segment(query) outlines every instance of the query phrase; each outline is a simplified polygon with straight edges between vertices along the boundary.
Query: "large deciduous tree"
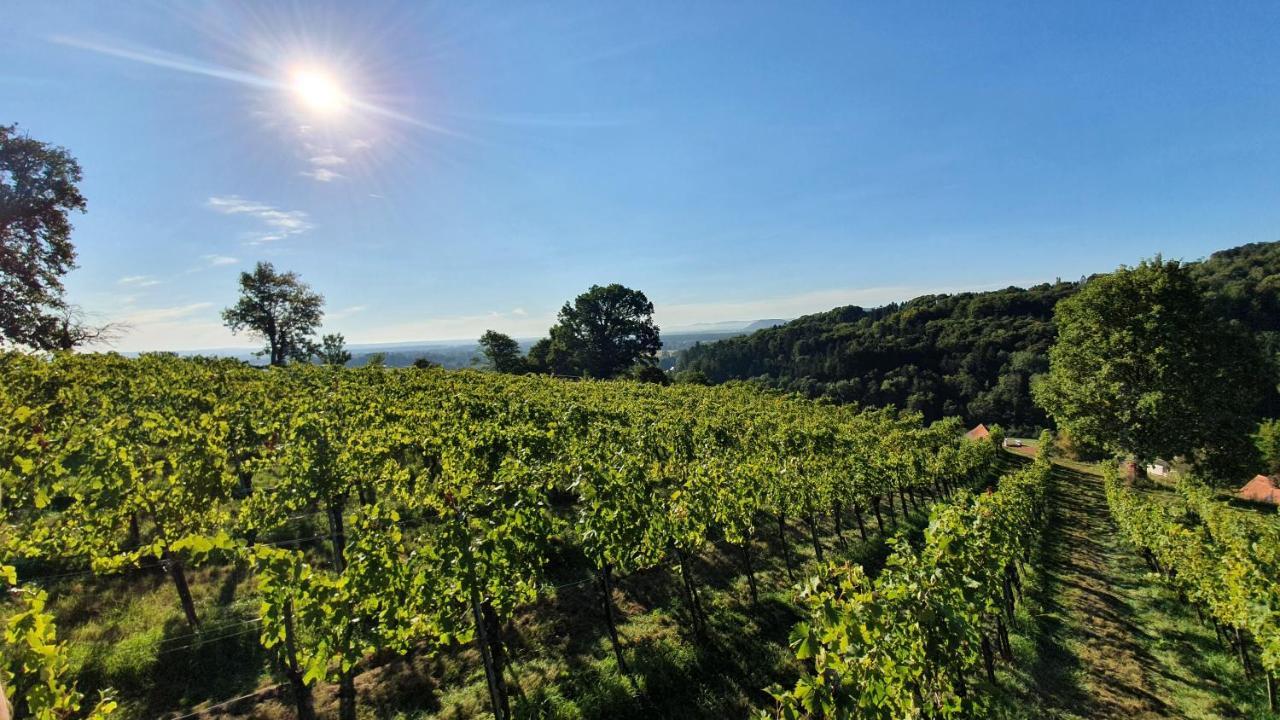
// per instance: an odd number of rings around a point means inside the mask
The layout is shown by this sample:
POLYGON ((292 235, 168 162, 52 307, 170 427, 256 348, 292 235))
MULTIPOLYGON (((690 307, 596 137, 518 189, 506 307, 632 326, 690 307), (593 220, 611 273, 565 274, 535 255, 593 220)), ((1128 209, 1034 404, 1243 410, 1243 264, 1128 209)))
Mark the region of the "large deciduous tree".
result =
POLYGON ((72 226, 69 217, 73 211, 84 211, 86 203, 77 186, 82 177, 80 165, 65 149, 44 143, 19 133, 16 125, 0 126, 0 339, 8 343, 42 349, 63 349, 70 339, 79 339, 79 330, 65 322, 69 310, 63 298, 62 276, 75 267, 76 252, 70 240, 72 226))
POLYGON ((1059 302, 1054 313, 1059 337, 1050 351, 1050 372, 1034 385, 1034 398, 1073 438, 1145 461, 1182 455, 1195 460, 1202 470, 1221 477, 1238 472, 1254 460, 1248 437, 1254 423, 1253 411, 1265 364, 1252 339, 1236 327, 1213 317, 1185 264, 1158 258, 1089 279, 1077 294, 1059 302))
POLYGON ((540 362, 546 370, 563 372, 563 366, 570 365, 576 373, 595 378, 611 378, 628 371, 633 365, 652 363, 661 345, 658 328, 652 320, 653 305, 642 292, 615 283, 607 286, 593 286, 570 303, 566 303, 559 312, 557 325, 552 328, 546 346, 536 346, 531 352, 531 361, 540 362))
POLYGON ((222 316, 225 324, 234 332, 245 330, 265 341, 267 346, 258 354, 269 356, 271 365, 283 365, 290 360, 306 361, 319 350, 312 337, 320 324, 323 314, 323 296, 314 292, 293 272, 277 272, 271 263, 259 262, 252 273, 242 271, 239 282, 241 295, 237 303, 223 311, 222 316))
POLYGON ((517 341, 505 334, 492 330, 487 330, 481 337, 479 341, 481 351, 489 365, 495 371, 501 373, 518 374, 526 371, 527 365, 522 355, 517 341))

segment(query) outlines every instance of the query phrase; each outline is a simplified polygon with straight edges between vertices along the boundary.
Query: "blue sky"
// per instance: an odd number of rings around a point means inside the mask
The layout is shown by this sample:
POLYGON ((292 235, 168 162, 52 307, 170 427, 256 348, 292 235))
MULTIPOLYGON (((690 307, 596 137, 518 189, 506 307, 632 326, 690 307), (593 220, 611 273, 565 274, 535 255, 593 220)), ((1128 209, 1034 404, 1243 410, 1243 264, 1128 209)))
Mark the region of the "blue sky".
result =
POLYGON ((792 316, 850 303, 872 305, 925 293, 1074 278, 1158 253, 1191 260, 1240 243, 1280 239, 1280 5, 1273 3, 673 3, 11 2, 0 25, 0 120, 70 149, 84 166, 89 212, 75 220, 81 267, 68 278, 70 298, 98 317, 130 323, 120 349, 191 349, 252 344, 220 327, 218 311, 235 300, 237 272, 262 259, 296 271, 327 298, 326 328, 359 343, 474 337, 488 327, 527 337, 545 332, 560 304, 594 283, 621 282, 647 292, 663 325, 792 316), (338 87, 337 109, 315 108, 292 87, 300 70, 338 87))

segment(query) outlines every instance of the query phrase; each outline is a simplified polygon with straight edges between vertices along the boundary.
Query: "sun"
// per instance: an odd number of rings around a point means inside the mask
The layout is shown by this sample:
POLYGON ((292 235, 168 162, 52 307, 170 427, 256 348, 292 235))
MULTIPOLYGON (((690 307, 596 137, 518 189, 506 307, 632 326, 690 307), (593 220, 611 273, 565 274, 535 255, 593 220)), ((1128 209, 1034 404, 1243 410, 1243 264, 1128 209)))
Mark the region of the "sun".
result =
POLYGON ((302 67, 294 70, 291 74, 289 85, 294 94, 304 106, 313 111, 323 114, 331 114, 341 111, 349 103, 349 98, 332 75, 320 69, 311 67, 302 67))

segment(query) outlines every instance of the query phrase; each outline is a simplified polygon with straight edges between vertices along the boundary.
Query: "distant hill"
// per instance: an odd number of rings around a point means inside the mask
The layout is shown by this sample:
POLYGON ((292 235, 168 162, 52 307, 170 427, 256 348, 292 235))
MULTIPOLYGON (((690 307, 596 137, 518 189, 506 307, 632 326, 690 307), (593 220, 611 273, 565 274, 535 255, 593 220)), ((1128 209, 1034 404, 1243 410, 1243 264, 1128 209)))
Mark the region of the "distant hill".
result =
POLYGON ((790 320, 782 319, 767 319, 763 320, 756 320, 743 329, 748 332, 775 327, 781 325, 786 324, 790 320))
MULTIPOLYGON (((1054 304, 1077 291, 1077 282, 1059 282, 1026 288, 1013 287, 989 292, 922 296, 904 303, 869 309, 853 306, 842 307, 741 336, 696 344, 678 354, 676 368, 702 371, 715 383, 737 378, 818 397, 871 406, 891 405, 921 411, 930 419, 956 414, 971 422, 996 422, 1020 434, 1048 424, 1045 414, 1030 401, 1031 378, 1047 370, 1047 352, 1056 335, 1052 320, 1054 304)), ((1240 321, 1258 333, 1261 342, 1275 354, 1280 344, 1280 243, 1257 243, 1219 252, 1194 265, 1193 272, 1222 318, 1240 321)))
POLYGON ((683 326, 670 326, 662 328, 662 334, 676 336, 735 333, 750 332, 787 323, 788 319, 763 319, 751 321, 741 320, 699 323, 683 326))
MULTIPOLYGON (((388 367, 407 367, 420 357, 449 369, 469 367, 483 361, 478 342, 452 341, 433 341, 428 342, 409 342, 375 345, 353 345, 349 348, 353 356, 350 366, 363 366, 375 354, 382 354, 388 367)), ((672 369, 677 353, 700 342, 709 342, 750 332, 760 328, 770 327, 787 322, 786 320, 756 320, 752 321, 729 321, 722 323, 709 323, 680 327, 661 332, 663 347, 659 354, 660 365, 665 369, 672 369)), ((525 353, 537 338, 516 338, 525 353)))
POLYGON ((682 352, 698 344, 712 342, 746 334, 762 328, 772 327, 789 321, 783 320, 757 320, 755 321, 731 321, 720 323, 706 323, 680 327, 661 331, 662 348, 659 352, 659 367, 665 370, 671 370, 675 368, 677 360, 682 352))

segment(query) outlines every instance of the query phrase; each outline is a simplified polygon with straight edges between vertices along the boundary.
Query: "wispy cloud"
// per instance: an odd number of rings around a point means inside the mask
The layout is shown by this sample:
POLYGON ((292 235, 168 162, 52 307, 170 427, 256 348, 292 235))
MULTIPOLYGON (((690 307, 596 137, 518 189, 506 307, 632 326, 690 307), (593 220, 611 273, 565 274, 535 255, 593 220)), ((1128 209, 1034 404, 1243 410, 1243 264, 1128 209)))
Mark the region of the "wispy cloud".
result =
POLYGON ((315 166, 333 166, 347 164, 347 159, 332 152, 321 154, 310 158, 310 163, 315 166))
POLYGON ((214 306, 212 302, 198 302, 177 306, 145 309, 136 311, 126 316, 123 321, 131 325, 138 326, 161 322, 166 322, 184 319, 214 306))
POLYGON ((361 312, 367 309, 367 305, 355 305, 340 309, 325 312, 325 320, 340 320, 345 319, 361 312))
POLYGON ((240 260, 237 258, 223 255, 211 254, 201 255, 201 258, 208 267, 218 267, 236 264, 240 260))
POLYGON ((318 167, 311 170, 300 172, 300 175, 311 178, 319 182, 330 182, 334 180, 341 179, 346 176, 324 167, 318 167))
POLYGON ((161 284, 163 281, 157 279, 148 275, 134 275, 120 278, 116 283, 120 285, 137 288, 149 287, 161 284))
POLYGON ((116 344, 117 348, 125 352, 160 350, 182 351, 204 349, 242 347, 252 341, 246 336, 236 336, 225 327, 218 316, 215 304, 211 302, 195 302, 165 307, 141 308, 124 308, 112 320, 121 324, 125 329, 124 334, 116 344))
POLYGON ((245 238, 246 244, 255 245, 276 241, 307 232, 314 227, 306 212, 295 210, 282 210, 266 204, 231 195, 210 197, 207 202, 208 207, 221 214, 234 215, 244 215, 255 219, 261 227, 246 234, 245 238))
MULTIPOLYGON (((310 154, 307 161, 310 165, 310 169, 300 172, 301 176, 309 177, 319 182, 330 182, 346 177, 335 169, 348 163, 348 158, 339 154, 329 147, 305 141, 306 151, 310 154)), ((299 128, 299 133, 304 137, 308 134, 303 128, 299 128)))

